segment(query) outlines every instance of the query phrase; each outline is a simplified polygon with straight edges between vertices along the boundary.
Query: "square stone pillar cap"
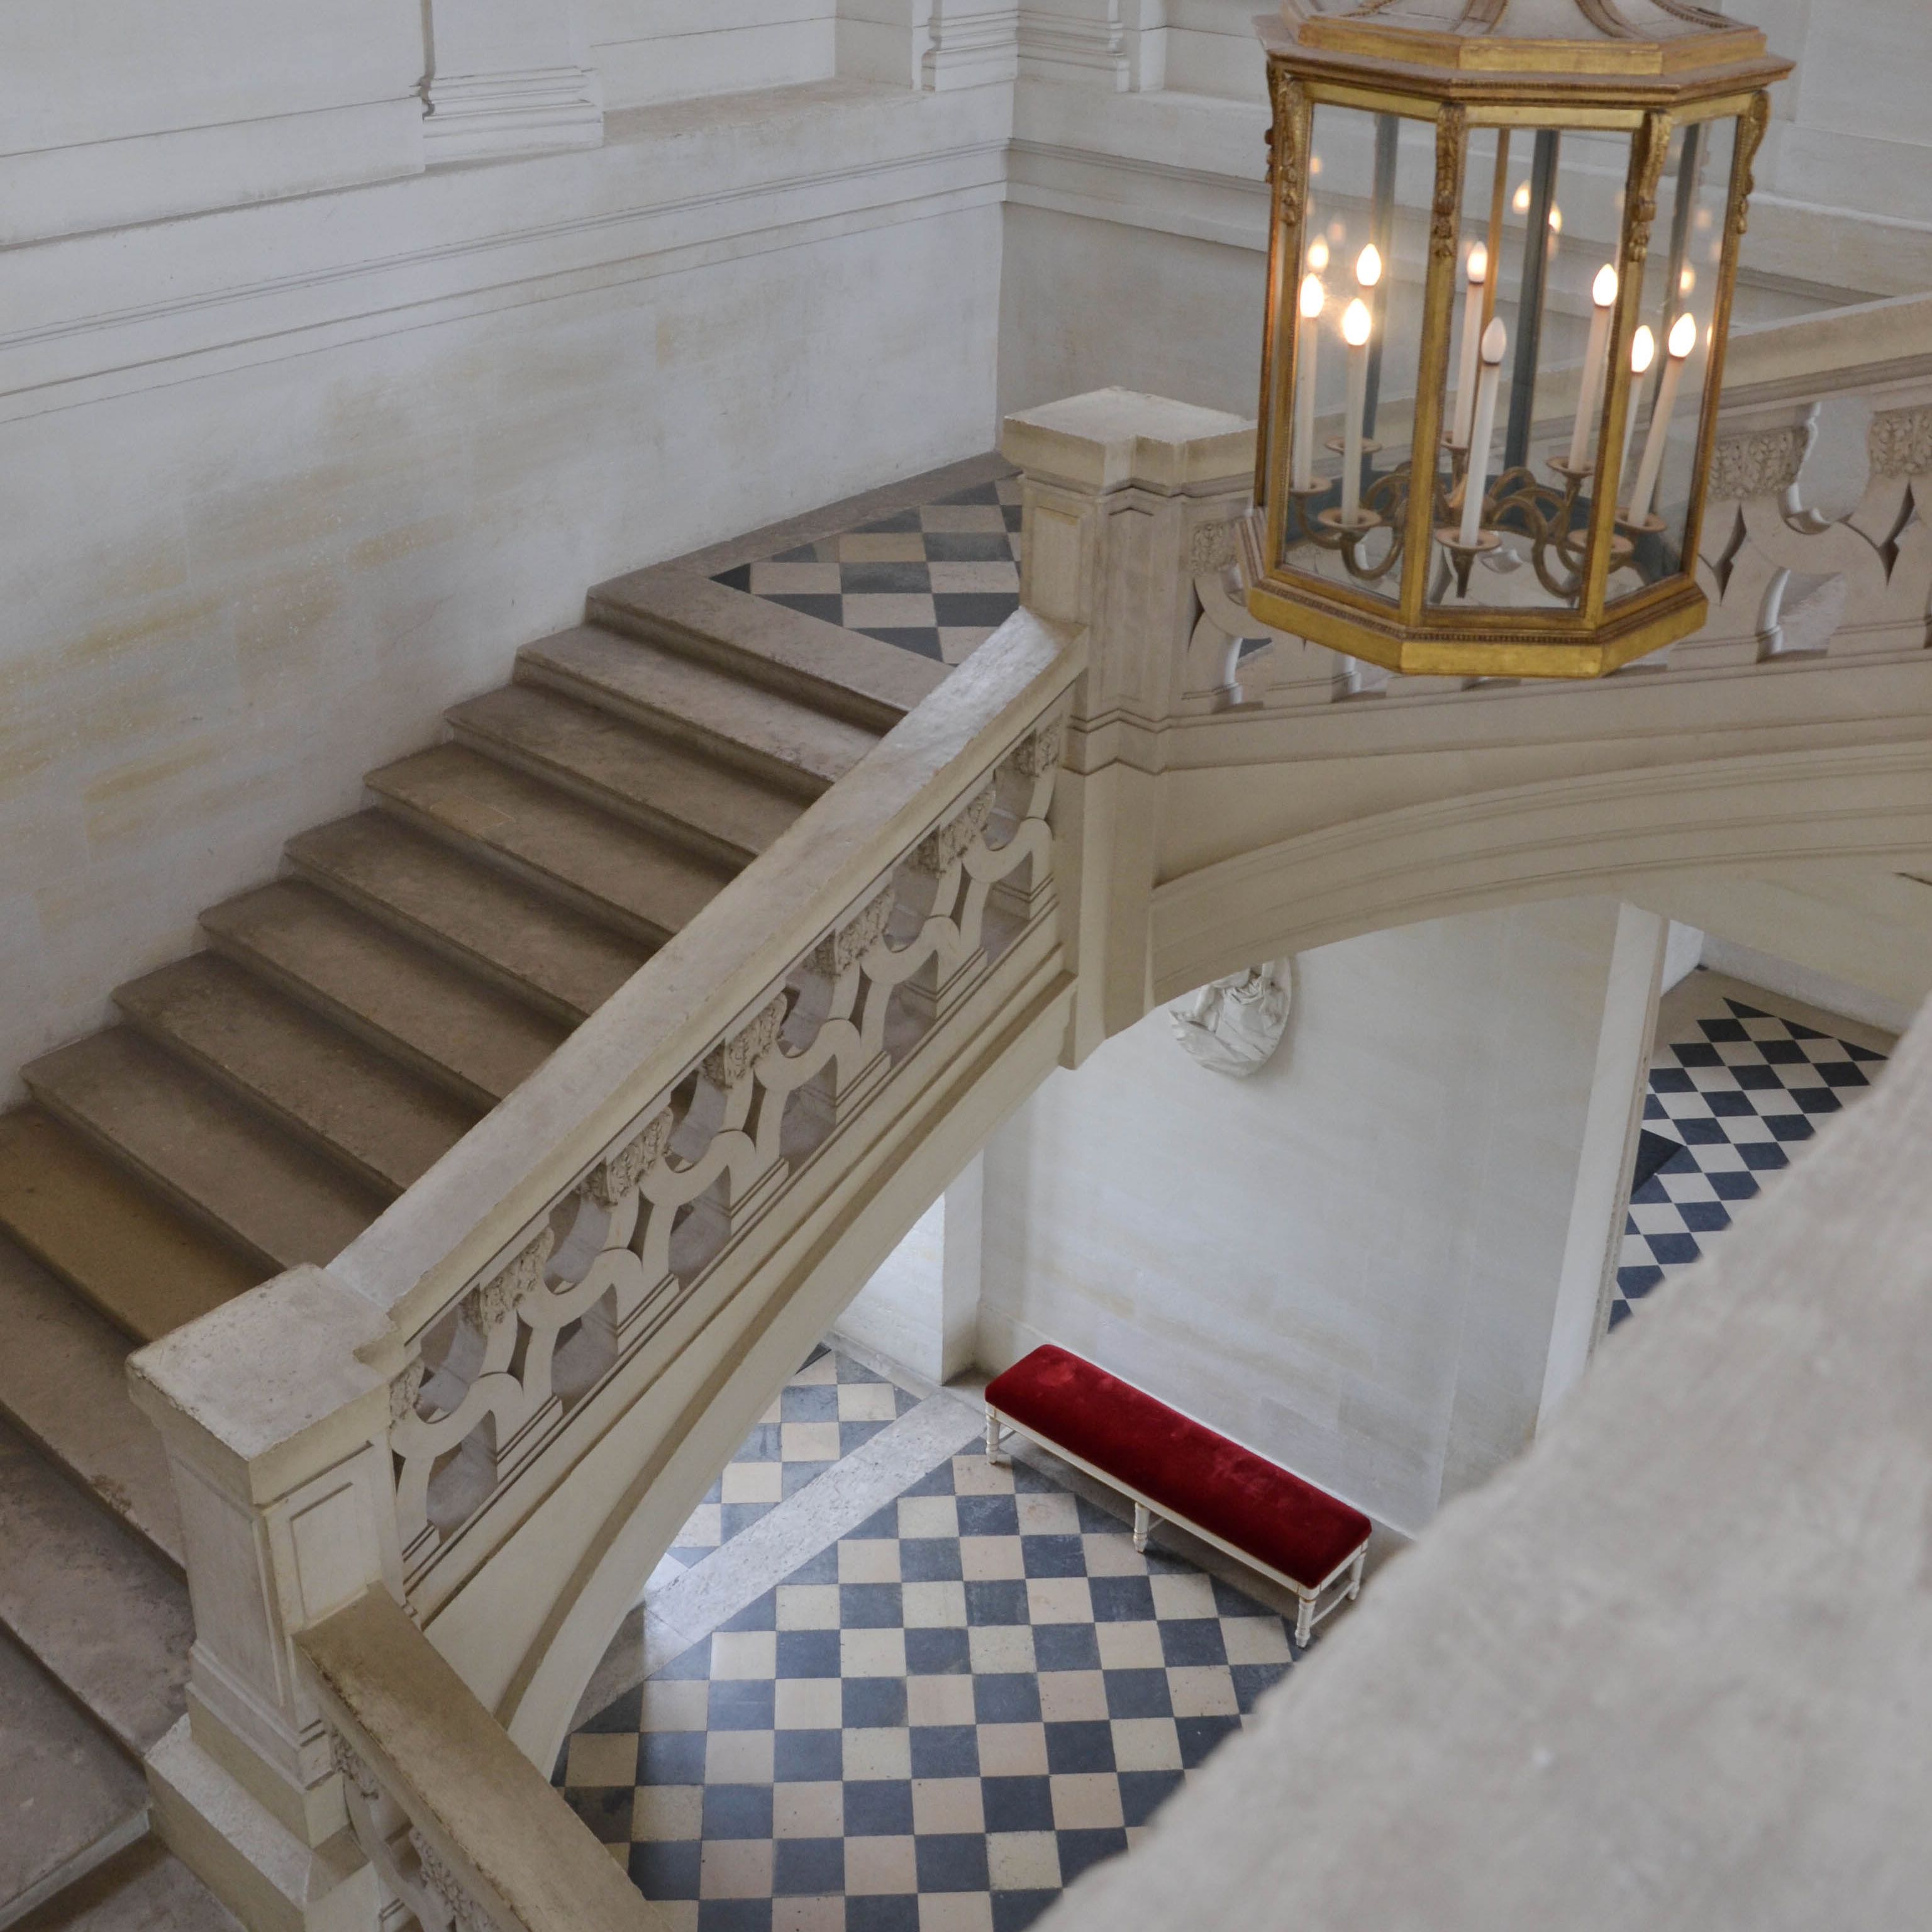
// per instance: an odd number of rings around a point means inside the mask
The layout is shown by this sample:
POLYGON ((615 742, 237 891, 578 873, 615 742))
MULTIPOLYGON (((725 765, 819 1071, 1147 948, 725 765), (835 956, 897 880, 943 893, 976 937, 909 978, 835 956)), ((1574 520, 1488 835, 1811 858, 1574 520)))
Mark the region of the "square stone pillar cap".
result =
POLYGON ((387 1429, 389 1382, 400 1369, 406 1352, 385 1312, 346 1287, 325 1270, 304 1264, 222 1305, 135 1353, 128 1361, 130 1394, 173 1447, 258 1503, 268 1500, 387 1429))
POLYGON ((1166 494, 1227 485, 1232 479, 1252 475, 1255 459, 1256 424, 1238 416, 1112 387, 1057 402, 1006 418, 1001 440, 1002 454, 1022 470, 1099 494, 1134 484, 1166 494))

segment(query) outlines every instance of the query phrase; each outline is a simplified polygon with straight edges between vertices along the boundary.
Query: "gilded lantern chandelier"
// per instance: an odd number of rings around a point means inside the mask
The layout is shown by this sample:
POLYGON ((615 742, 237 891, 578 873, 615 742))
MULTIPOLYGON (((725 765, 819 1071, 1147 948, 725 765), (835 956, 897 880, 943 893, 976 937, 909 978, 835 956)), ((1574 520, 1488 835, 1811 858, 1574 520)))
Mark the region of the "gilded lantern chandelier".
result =
POLYGON ((1408 674, 1596 676, 1697 629, 1706 613, 1694 566, 1738 248, 1771 83, 1790 71, 1756 31, 1682 0, 1284 0, 1280 19, 1262 21, 1272 101, 1272 220, 1256 512, 1243 544, 1248 607, 1264 624, 1408 674))

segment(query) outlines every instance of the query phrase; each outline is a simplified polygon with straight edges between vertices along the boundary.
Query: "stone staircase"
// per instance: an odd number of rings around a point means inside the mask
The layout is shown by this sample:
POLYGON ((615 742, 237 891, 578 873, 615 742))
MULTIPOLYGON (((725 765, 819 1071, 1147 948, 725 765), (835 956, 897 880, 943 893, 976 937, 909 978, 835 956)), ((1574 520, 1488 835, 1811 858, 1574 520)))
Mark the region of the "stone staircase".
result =
POLYGON ((118 1022, 24 1068, 30 1101, 0 1124, 0 1926, 199 1928, 232 1925, 222 1907, 150 1840, 140 1757, 181 1714, 191 1628, 176 1503, 160 1443, 125 1393, 126 1353, 293 1264, 328 1262, 941 679, 943 666, 672 568, 618 579, 592 593, 586 623, 521 651, 512 684, 454 708, 447 740, 370 774, 368 808, 290 841, 284 876, 204 914, 205 949, 118 990, 118 1022))

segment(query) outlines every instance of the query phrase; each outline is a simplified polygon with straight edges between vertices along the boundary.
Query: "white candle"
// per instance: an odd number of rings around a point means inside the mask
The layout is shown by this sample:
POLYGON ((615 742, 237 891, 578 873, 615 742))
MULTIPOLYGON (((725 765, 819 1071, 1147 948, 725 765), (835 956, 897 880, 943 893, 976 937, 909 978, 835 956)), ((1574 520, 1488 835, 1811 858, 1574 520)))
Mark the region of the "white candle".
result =
POLYGON ((1348 381, 1341 497, 1341 518, 1345 525, 1353 526, 1360 520, 1360 492, 1367 375, 1367 346, 1371 332, 1371 319, 1367 304, 1358 296, 1351 301, 1342 316, 1342 331, 1348 349, 1348 381))
POLYGON ((1299 294, 1300 329, 1292 454, 1292 488, 1306 490, 1312 487, 1312 454, 1319 319, 1325 304, 1325 292, 1319 277, 1311 272, 1303 279, 1299 294))
POLYGON ((1592 290, 1594 310, 1582 371, 1578 405, 1567 466, 1573 473, 1581 472, 1600 408, 1612 316, 1618 292, 1618 279, 1615 267, 1607 264, 1598 272, 1592 290))
POLYGON ((1471 249, 1467 263, 1467 287, 1453 417, 1452 440, 1455 447, 1467 448, 1475 400, 1479 344, 1483 330, 1482 319, 1488 263, 1486 248, 1480 242, 1471 249))
POLYGON ((1464 548, 1474 548, 1479 537, 1490 444, 1493 434, 1502 364, 1508 345, 1508 333, 1500 317, 1492 318, 1480 341, 1480 371, 1476 393, 1459 541, 1464 548))
POLYGON ((1696 343, 1696 326, 1694 318, 1688 311, 1679 316, 1672 328, 1666 344, 1668 356, 1630 506, 1630 521, 1641 524, 1648 515, 1669 436, 1676 398, 1685 364, 1696 343))
POLYGON ((1655 338, 1648 326, 1639 326, 1633 338, 1630 361, 1632 381, 1627 410, 1622 448, 1618 471, 1618 488, 1622 488, 1629 472, 1630 451, 1636 417, 1636 380, 1646 374, 1655 357, 1655 338))

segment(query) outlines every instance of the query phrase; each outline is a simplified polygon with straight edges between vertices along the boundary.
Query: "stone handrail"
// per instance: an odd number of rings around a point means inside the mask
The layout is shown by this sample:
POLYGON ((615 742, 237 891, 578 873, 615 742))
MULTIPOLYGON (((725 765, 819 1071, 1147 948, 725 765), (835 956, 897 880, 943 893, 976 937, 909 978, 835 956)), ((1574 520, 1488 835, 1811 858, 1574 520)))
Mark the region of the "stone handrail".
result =
MULTIPOLYGON (((839 860, 831 878, 817 878, 782 841, 719 902, 726 936, 704 932, 704 915, 654 962, 672 979, 688 962, 718 990, 680 1028, 658 1032, 622 1084, 624 1117, 614 1134, 604 1108, 548 1139, 542 1162, 530 1164, 520 1117, 541 1105, 548 1067, 470 1137, 450 1178, 478 1201, 492 1253, 479 1268, 471 1228, 450 1228, 434 1185, 404 1200, 337 1264, 350 1281, 375 1257, 410 1354, 392 1392, 398 1511, 406 1586, 413 1592, 463 1530, 538 1460, 580 1405, 676 1321, 737 1237, 802 1180, 818 1152, 1020 932, 1052 910, 1051 842, 1046 819, 1060 750, 1062 699, 1079 660, 1023 614, 900 730, 930 744, 964 719, 980 726, 878 830, 881 794, 925 762, 892 745, 880 773, 860 770, 828 794, 800 843, 839 860), (400 1256, 454 1235, 422 1274, 400 1256), (493 1155, 518 1172, 492 1180, 493 1155)), ((559 1049, 555 1084, 602 1050, 594 1036, 559 1049)))
POLYGON ((378 1588, 297 1638, 304 1676, 323 1714, 355 1839, 389 1896, 412 1912, 422 1932, 661 1932, 664 1922, 400 1607, 378 1588))

